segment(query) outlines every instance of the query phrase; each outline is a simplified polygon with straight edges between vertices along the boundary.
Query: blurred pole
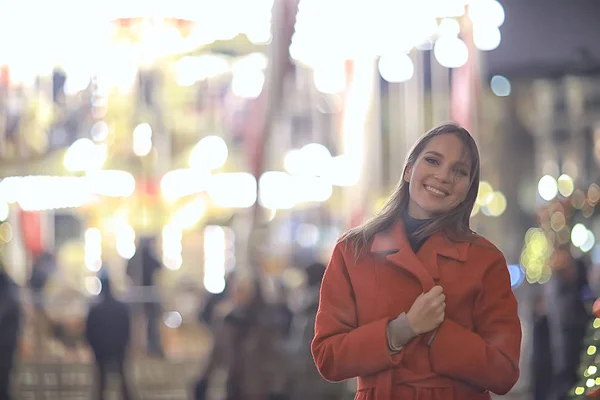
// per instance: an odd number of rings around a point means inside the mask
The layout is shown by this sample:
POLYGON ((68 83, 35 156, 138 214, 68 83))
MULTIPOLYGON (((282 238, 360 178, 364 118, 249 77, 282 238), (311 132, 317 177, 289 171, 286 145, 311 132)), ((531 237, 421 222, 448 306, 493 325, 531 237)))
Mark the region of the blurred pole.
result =
POLYGON ((581 186, 585 186, 589 183, 589 179, 586 166, 586 144, 587 146, 586 134, 589 128, 585 116, 584 78, 577 76, 568 76, 564 79, 567 115, 567 123, 570 142, 567 148, 567 154, 565 158, 565 164, 560 172, 570 175, 576 182, 576 187, 581 186))
POLYGON ((544 175, 548 174, 558 178, 559 168, 557 163, 558 157, 557 149, 552 140, 552 133, 554 126, 553 110, 556 96, 556 89, 552 82, 545 79, 538 79, 533 82, 533 88, 534 118, 535 122, 533 126, 535 156, 536 172, 536 183, 544 175))
POLYGON ((406 82, 389 84, 389 137, 389 147, 381 150, 389 152, 389 175, 388 190, 395 186, 401 177, 405 157, 419 136, 425 132, 424 119, 424 100, 425 94, 424 81, 423 60, 421 52, 412 52, 409 54, 414 66, 414 76, 406 82))
POLYGON ((425 95, 423 61, 422 52, 416 51, 410 54, 414 67, 415 74, 411 79, 404 83, 404 87, 403 96, 401 100, 403 105, 404 117, 402 122, 405 134, 405 150, 407 154, 415 142, 425 132, 424 119, 425 95))
POLYGON ((172 165, 172 136, 165 121, 165 110, 164 106, 161 102, 161 96, 159 95, 163 90, 164 79, 161 72, 158 68, 152 72, 151 76, 154 92, 152 97, 151 110, 154 120, 154 126, 152 127, 155 132, 152 139, 156 141, 155 145, 159 155, 155 161, 156 163, 153 179, 157 181, 171 169, 172 165))
POLYGON ((446 121, 450 120, 450 73, 449 69, 440 65, 436 59, 433 51, 429 51, 430 64, 431 68, 431 98, 433 122, 434 126, 446 121))
POLYGON ((481 71, 479 50, 474 46, 472 26, 469 18, 461 18, 460 22, 461 26, 461 39, 466 43, 468 50, 468 59, 465 65, 452 70, 451 103, 451 116, 453 120, 461 125, 468 130, 477 140, 477 134, 479 126, 480 110, 480 101, 481 99, 480 88, 481 71))
POLYGON ((280 109, 283 98, 285 76, 290 66, 289 48, 294 29, 298 0, 278 0, 273 3, 272 16, 272 39, 268 52, 269 63, 267 68, 264 87, 262 93, 251 105, 252 111, 249 115, 254 119, 249 121, 246 135, 248 142, 251 170, 257 182, 257 199, 252 210, 247 248, 248 264, 251 273, 256 277, 262 277, 262 248, 268 236, 266 232, 268 225, 263 223, 264 219, 263 210, 259 202, 260 194, 259 181, 264 169, 271 131, 273 128, 274 120, 280 109))
POLYGON ((346 188, 343 195, 342 208, 346 227, 358 226, 369 215, 380 194, 382 183, 381 131, 380 112, 379 76, 375 58, 364 57, 349 62, 351 66, 348 70, 351 72, 345 98, 343 113, 342 132, 343 153, 351 159, 351 164, 356 166, 357 170, 348 172, 358 174, 358 183, 346 188))
POLYGON ((401 123, 405 118, 405 114, 402 108, 405 88, 404 84, 395 84, 391 83, 388 87, 388 111, 387 115, 388 121, 389 137, 388 146, 382 149, 386 154, 389 161, 387 175, 389 179, 387 183, 387 189, 391 191, 401 177, 403 163, 406 152, 406 144, 404 138, 405 130, 401 123))

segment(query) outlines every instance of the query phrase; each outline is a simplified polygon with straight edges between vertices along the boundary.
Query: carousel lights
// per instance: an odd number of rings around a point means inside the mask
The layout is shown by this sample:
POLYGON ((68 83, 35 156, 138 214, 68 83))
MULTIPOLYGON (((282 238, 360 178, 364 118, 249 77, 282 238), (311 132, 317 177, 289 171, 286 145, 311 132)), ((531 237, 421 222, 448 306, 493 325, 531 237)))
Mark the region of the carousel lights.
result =
POLYGON ((199 193, 206 190, 210 181, 210 173, 206 171, 199 171, 191 168, 189 169, 178 169, 167 172, 163 177, 160 184, 162 194, 165 200, 171 202, 183 197, 199 193))
POLYGON ((222 167, 226 162, 228 158, 228 148, 226 143, 220 136, 210 135, 201 139, 193 149, 190 155, 189 160, 190 167, 193 169, 203 171, 211 171, 222 167))
POLYGON ((177 210, 172 216, 170 225, 182 229, 189 229, 195 226, 202 218, 206 213, 207 207, 206 202, 203 198, 199 197, 184 205, 177 210))
POLYGON ((285 172, 275 171, 267 171, 261 175, 259 182, 260 187, 259 200, 262 207, 274 210, 279 209, 292 209, 297 203, 296 199, 294 195, 293 184, 291 180, 291 176, 285 172))
POLYGON ((203 55, 199 56, 186 56, 177 61, 175 69, 177 82, 180 86, 191 86, 197 82, 216 77, 229 72, 231 68, 229 62, 223 57, 216 55, 203 55))
POLYGON ((229 208, 249 208, 256 202, 257 196, 257 185, 256 180, 252 174, 240 172, 234 173, 220 173, 211 176, 210 183, 208 189, 208 193, 213 203, 220 207, 229 208))
POLYGON ((447 68, 457 68, 465 65, 469 57, 468 48, 464 41, 457 37, 441 37, 435 42, 434 49, 434 54, 438 62, 443 66, 447 68))
POLYGON ((100 169, 106 160, 107 154, 107 147, 103 144, 95 144, 91 139, 83 138, 75 141, 67 150, 64 157, 64 165, 67 170, 71 172, 83 172, 100 169))
POLYGON ((153 146, 152 139, 152 129, 148 123, 142 123, 137 125, 133 131, 133 150, 134 154, 140 157, 147 156, 151 151, 153 146))
MULTIPOLYGON (((434 55, 441 65, 448 68, 459 68, 467 62, 469 56, 467 46, 460 37, 462 27, 456 18, 468 18, 472 29, 475 47, 482 51, 489 51, 498 47, 501 41, 501 34, 499 28, 504 23, 505 15, 502 5, 497 0, 478 0, 474 1, 460 0, 411 2, 411 8, 392 0, 387 0, 363 6, 350 7, 313 0, 301 0, 299 4, 295 30, 290 49, 291 57, 299 63, 317 70, 325 68, 321 65, 326 54, 329 59, 344 60, 360 57, 382 57, 379 67, 382 77, 391 82, 402 82, 411 78, 414 67, 410 58, 402 56, 425 43, 434 43, 434 55), (341 12, 347 22, 331 30, 332 21, 338 20, 341 12), (368 27, 357 32, 356 26, 368 27)), ((319 78, 319 74, 315 74, 315 83, 318 89, 322 91, 319 78)), ((328 93, 333 89, 326 88, 328 93)))
POLYGON ((263 71, 257 70, 247 69, 234 74, 232 78, 232 82, 231 87, 233 94, 239 97, 251 99, 257 98, 262 92, 265 81, 265 75, 263 71))
POLYGON ((4 8, 0 16, 0 38, 20 37, 27 42, 28 52, 19 51, 20 47, 8 39, 4 40, 0 64, 7 65, 11 73, 11 82, 32 86, 37 76, 47 76, 56 66, 64 66, 68 76, 65 88, 70 93, 76 93, 88 87, 93 70, 111 80, 111 86, 129 90, 135 82, 138 67, 150 66, 168 57, 192 51, 220 40, 230 40, 241 34, 256 46, 269 43, 271 39, 273 0, 237 0, 201 3, 177 0, 165 2, 122 1, 108 0, 90 14, 88 2, 75 2, 58 0, 59 6, 46 6, 41 3, 25 0, 4 8), (33 19, 37 30, 43 34, 30 39, 21 21, 33 19), (78 46, 79 50, 74 57, 72 49, 78 46), (236 18, 231 17, 231 11, 235 10, 236 18), (38 11, 32 15, 32 6, 38 11), (32 63, 32 54, 37 55, 32 63))
POLYGON ((291 175, 285 172, 275 171, 267 171, 261 177, 259 182, 260 188, 260 203, 263 207, 274 210, 281 209, 290 209, 301 204, 324 202, 330 199, 333 193, 333 185, 326 179, 318 176, 296 175, 291 175))
POLYGON ((16 198, 19 205, 23 210, 30 211, 36 211, 66 208, 74 208, 82 206, 90 202, 94 196, 84 178, 78 177, 36 176, 19 177, 16 187, 18 193, 16 198))
POLYGON ((5 221, 7 220, 10 213, 10 208, 7 202, 5 201, 0 201, 0 221, 5 221))
POLYGON ((380 57, 378 65, 379 71, 383 79, 391 83, 400 83, 411 79, 414 73, 414 66, 412 61, 408 55, 404 53, 386 53, 380 57))
POLYGON ((95 196, 116 197, 127 197, 133 194, 135 187, 135 180, 129 172, 114 170, 100 170, 91 172, 84 176, 79 177, 67 176, 38 176, 8 177, 0 181, 0 198, 6 203, 18 203, 21 208, 27 211, 37 211, 81 207, 91 202, 95 196))
POLYGON ((117 253, 123 258, 128 260, 132 258, 135 254, 136 250, 135 239, 136 236, 134 228, 128 224, 123 225, 125 226, 120 227, 117 231, 115 236, 117 253))
POLYGON ((90 188, 92 194, 109 197, 126 197, 130 196, 135 192, 136 182, 132 174, 125 171, 115 170, 100 170, 89 172, 84 178, 91 187, 90 188))
POLYGON ((326 62, 322 62, 316 65, 313 69, 313 78, 315 87, 319 92, 327 94, 336 94, 342 92, 346 85, 346 76, 343 59, 338 61, 326 62))

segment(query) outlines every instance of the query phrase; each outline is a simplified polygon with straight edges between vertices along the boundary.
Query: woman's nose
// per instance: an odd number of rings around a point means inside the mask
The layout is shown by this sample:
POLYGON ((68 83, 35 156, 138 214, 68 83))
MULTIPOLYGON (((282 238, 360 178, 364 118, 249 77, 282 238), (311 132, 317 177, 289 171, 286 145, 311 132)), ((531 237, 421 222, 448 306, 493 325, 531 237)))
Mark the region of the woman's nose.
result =
POLYGON ((453 174, 451 170, 442 168, 438 170, 436 175, 439 180, 443 183, 452 183, 453 179, 453 174))

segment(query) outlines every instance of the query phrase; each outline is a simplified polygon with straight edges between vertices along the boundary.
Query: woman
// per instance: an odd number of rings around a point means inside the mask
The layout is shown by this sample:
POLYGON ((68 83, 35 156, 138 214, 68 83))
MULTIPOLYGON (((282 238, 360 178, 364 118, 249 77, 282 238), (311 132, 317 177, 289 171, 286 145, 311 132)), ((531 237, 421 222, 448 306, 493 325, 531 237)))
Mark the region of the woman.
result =
POLYGON ((433 129, 418 140, 407 158, 400 182, 378 215, 344 235, 336 246, 323 280, 312 351, 318 369, 326 380, 337 381, 358 377, 357 399, 379 400, 402 399, 478 400, 491 398, 489 393, 506 394, 519 378, 521 327, 505 259, 500 251, 469 228, 470 215, 477 196, 480 171, 478 149, 473 139, 466 130, 455 124, 445 124, 433 129))

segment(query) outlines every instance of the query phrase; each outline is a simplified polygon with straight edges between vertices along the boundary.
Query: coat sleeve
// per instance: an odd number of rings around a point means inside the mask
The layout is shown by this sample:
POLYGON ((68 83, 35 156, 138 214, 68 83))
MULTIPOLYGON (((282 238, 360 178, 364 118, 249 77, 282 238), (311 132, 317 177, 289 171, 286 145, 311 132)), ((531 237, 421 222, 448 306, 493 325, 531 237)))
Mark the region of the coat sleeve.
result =
POLYGON ((360 376, 366 376, 374 374, 394 366, 400 362, 401 357, 391 355, 388 347, 386 329, 390 318, 382 318, 365 324, 359 325, 354 293, 341 248, 343 243, 337 245, 327 268, 322 282, 319 307, 316 318, 315 327, 315 335, 311 347, 314 360, 318 370, 325 379, 336 382, 360 376))
POLYGON ((504 257, 501 255, 487 270, 483 278, 481 294, 475 299, 474 312, 475 332, 447 318, 440 326, 430 347, 430 360, 433 370, 446 376, 468 382, 477 387, 501 395, 505 394, 512 388, 519 378, 519 364, 522 332, 517 309, 517 302, 511 287, 509 274, 504 257))

